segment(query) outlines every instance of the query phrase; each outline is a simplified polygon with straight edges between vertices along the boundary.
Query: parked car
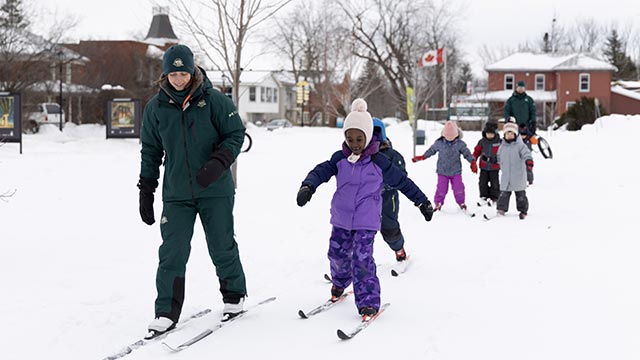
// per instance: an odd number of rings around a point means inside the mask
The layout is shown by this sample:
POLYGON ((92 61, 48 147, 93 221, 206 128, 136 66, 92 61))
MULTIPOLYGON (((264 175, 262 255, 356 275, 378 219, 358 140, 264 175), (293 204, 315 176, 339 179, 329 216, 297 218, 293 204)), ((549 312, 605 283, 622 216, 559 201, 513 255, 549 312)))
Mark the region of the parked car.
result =
POLYGON ((269 122, 266 126, 267 130, 270 131, 281 128, 288 128, 292 127, 292 123, 289 120, 285 119, 276 119, 269 121, 269 122))
POLYGON ((41 124, 50 124, 59 125, 61 120, 65 123, 65 115, 63 110, 62 114, 59 104, 55 103, 40 103, 27 114, 27 123, 25 127, 28 132, 37 133, 41 124))

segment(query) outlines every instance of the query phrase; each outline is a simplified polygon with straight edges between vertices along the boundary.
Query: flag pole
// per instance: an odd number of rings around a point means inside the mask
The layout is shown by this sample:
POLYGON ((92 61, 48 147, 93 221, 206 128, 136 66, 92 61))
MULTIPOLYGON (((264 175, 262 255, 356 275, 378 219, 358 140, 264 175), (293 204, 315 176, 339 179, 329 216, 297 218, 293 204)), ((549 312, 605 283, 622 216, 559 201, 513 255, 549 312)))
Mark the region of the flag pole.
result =
POLYGON ((443 47, 443 61, 444 65, 443 86, 443 108, 448 108, 447 99, 447 70, 446 47, 443 47))

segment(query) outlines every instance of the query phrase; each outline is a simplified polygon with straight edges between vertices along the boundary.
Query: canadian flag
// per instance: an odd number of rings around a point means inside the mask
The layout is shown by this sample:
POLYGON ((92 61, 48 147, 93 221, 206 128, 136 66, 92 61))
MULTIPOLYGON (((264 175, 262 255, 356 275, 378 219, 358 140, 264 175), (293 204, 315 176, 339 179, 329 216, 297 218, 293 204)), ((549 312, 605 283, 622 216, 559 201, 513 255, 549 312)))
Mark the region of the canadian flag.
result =
POLYGON ((440 64, 444 62, 444 48, 440 48, 436 50, 430 50, 423 53, 419 60, 417 65, 419 68, 422 67, 434 66, 440 64))

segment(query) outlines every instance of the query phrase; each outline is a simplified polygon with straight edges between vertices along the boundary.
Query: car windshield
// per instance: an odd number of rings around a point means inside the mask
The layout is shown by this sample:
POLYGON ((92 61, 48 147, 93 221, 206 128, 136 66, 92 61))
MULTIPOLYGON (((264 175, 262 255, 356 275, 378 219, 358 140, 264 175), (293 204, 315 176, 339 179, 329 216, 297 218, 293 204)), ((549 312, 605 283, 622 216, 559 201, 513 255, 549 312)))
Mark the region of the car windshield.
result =
POLYGON ((46 112, 49 114, 57 114, 60 112, 60 108, 58 104, 47 104, 45 105, 46 109, 46 112))
POLYGON ((273 125, 283 125, 285 124, 285 120, 273 120, 268 124, 273 125))

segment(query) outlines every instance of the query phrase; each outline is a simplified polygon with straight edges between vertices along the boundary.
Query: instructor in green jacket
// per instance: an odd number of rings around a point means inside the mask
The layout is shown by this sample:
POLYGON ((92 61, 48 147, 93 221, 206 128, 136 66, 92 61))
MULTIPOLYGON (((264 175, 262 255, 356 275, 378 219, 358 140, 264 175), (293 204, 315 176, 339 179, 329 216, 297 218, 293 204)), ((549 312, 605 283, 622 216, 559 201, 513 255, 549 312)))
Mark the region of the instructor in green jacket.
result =
POLYGON ((155 337, 174 328, 181 314, 185 289, 185 269, 191 249, 190 245, 196 216, 200 217, 206 236, 209 254, 216 269, 224 304, 223 321, 242 313, 246 288, 245 277, 234 235, 233 209, 235 192, 230 167, 240 152, 244 137, 245 129, 232 100, 213 88, 203 69, 195 66, 192 51, 185 45, 175 45, 167 49, 163 57, 163 73, 158 82, 160 91, 145 105, 141 135, 141 168, 138 186, 140 190, 139 198, 141 219, 150 226, 155 223, 153 206, 154 192, 158 185, 161 164, 165 166, 162 184, 163 209, 160 219, 160 228, 163 241, 159 249, 159 264, 156 277, 157 297, 155 303, 155 318, 150 324, 148 338, 155 337))
POLYGON ((504 108, 504 117, 507 122, 512 115, 515 118, 520 130, 521 134, 525 133, 528 137, 536 133, 536 109, 534 100, 525 93, 525 82, 521 80, 517 82, 516 89, 511 97, 507 101, 504 108))

